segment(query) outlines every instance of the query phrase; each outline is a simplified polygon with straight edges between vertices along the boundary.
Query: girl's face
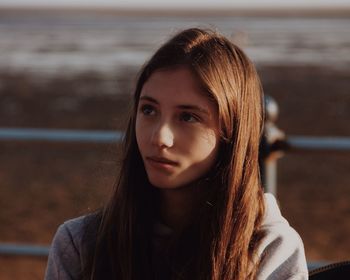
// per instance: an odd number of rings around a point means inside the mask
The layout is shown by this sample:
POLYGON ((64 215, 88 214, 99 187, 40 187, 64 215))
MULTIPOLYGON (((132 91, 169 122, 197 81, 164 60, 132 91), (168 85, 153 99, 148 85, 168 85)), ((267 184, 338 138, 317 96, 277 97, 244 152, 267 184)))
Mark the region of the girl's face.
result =
POLYGON ((174 69, 160 70, 153 73, 143 87, 141 92, 136 119, 136 136, 138 145, 150 183, 158 188, 170 189, 185 186, 205 175, 213 166, 217 158, 219 143, 219 126, 218 115, 215 104, 204 96, 196 78, 188 68, 182 67, 174 69))

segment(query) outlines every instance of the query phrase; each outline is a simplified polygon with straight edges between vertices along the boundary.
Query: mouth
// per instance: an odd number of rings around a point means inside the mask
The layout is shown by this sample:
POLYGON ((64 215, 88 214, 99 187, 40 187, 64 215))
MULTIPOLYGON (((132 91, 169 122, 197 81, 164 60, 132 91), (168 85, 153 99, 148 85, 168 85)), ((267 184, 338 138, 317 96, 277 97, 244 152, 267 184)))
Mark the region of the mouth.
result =
POLYGON ((146 157, 147 160, 152 162, 166 165, 169 165, 174 166, 179 164, 176 162, 163 157, 146 157))

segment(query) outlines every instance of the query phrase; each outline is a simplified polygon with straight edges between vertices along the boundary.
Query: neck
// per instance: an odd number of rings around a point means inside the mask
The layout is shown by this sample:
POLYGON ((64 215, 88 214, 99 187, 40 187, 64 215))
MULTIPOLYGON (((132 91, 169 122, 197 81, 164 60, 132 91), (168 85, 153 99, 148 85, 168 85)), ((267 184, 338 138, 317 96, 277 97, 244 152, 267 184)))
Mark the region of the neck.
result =
POLYGON ((184 228, 190 224, 199 207, 201 199, 200 195, 202 191, 198 191, 204 186, 192 186, 194 185, 182 188, 170 189, 160 189, 160 216, 162 221, 167 225, 173 229, 175 233, 180 233, 184 228))

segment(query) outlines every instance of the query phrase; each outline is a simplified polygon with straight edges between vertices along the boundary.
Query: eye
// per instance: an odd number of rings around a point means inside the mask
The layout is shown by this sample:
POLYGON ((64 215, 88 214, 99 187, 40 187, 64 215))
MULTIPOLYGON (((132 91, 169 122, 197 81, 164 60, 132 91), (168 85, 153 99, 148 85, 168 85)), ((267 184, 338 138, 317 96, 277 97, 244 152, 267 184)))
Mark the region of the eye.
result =
POLYGON ((180 120, 182 121, 192 123, 201 121, 200 120, 200 118, 194 114, 186 112, 182 112, 180 115, 180 120))
POLYGON ((140 110, 142 114, 147 116, 151 116, 156 114, 156 110, 155 110, 154 106, 147 104, 145 104, 140 107, 140 110))

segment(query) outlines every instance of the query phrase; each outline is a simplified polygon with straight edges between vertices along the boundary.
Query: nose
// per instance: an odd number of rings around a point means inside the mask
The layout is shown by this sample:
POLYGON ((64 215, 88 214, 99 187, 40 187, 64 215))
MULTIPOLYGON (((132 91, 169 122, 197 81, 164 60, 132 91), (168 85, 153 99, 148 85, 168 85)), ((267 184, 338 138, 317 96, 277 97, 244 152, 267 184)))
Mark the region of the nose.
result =
POLYGON ((166 148, 172 147, 174 143, 174 133, 169 125, 165 123, 158 123, 154 128, 151 141, 153 145, 155 145, 159 147, 166 148))

